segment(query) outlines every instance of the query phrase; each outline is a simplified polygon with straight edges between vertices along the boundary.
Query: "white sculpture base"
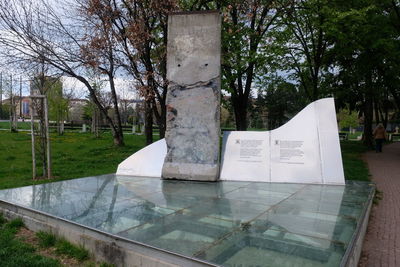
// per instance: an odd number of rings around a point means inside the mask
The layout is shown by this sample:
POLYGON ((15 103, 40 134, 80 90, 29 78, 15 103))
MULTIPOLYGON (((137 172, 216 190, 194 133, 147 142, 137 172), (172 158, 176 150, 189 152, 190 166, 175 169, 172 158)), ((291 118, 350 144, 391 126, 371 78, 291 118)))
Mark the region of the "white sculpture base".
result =
POLYGON ((161 171, 167 151, 165 139, 162 139, 149 145, 135 153, 126 159, 118 165, 117 174, 118 175, 143 176, 152 177, 161 177, 161 171))
MULTIPOLYGON (((220 180, 226 180, 295 183, 337 184, 345 184, 334 102, 333 98, 326 98, 311 103, 286 124, 274 130, 261 132, 247 131, 224 132, 220 180)), ((166 145, 164 139, 152 144, 134 154, 119 165, 117 175, 127 175, 161 177, 161 171, 166 153, 166 145)))

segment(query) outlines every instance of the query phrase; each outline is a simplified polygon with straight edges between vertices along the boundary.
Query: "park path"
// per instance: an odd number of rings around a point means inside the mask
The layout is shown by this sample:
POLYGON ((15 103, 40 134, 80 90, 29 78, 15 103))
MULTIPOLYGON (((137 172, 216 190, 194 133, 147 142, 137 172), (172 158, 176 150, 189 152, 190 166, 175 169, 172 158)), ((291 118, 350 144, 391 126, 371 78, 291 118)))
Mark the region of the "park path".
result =
POLYGON ((381 193, 382 198, 377 205, 373 205, 369 223, 363 246, 362 255, 360 260, 359 267, 373 267, 377 266, 382 267, 392 267, 400 266, 400 142, 396 142, 383 147, 383 153, 368 152, 364 155, 364 159, 367 163, 372 177, 372 181, 376 183, 378 189, 381 193))

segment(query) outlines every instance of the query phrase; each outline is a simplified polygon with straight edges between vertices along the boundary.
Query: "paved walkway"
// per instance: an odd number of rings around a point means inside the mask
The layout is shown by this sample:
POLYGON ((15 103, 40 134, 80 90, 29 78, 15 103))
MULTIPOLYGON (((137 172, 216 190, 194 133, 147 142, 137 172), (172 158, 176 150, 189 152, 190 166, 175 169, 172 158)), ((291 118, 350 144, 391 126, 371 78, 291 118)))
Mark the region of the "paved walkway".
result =
POLYGON ((382 198, 377 205, 373 206, 365 239, 361 258, 359 266, 366 267, 373 267, 377 266, 382 267, 392 267, 400 266, 400 142, 397 142, 383 147, 383 153, 369 152, 365 154, 364 159, 368 164, 372 178, 381 194, 382 198))

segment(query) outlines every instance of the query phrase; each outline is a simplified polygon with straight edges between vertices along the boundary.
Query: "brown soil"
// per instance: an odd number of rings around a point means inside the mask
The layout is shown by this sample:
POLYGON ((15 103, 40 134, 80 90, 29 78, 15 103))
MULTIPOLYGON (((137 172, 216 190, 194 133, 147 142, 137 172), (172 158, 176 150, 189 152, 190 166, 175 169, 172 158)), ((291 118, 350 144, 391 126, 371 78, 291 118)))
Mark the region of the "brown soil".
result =
POLYGON ((33 231, 31 231, 24 227, 22 227, 16 235, 16 237, 20 239, 22 241, 35 247, 36 249, 36 253, 45 257, 56 259, 64 266, 79 267, 88 265, 84 264, 88 262, 80 262, 73 258, 68 257, 63 255, 57 255, 55 252, 55 248, 53 247, 47 248, 43 248, 39 247, 39 243, 38 239, 33 231))

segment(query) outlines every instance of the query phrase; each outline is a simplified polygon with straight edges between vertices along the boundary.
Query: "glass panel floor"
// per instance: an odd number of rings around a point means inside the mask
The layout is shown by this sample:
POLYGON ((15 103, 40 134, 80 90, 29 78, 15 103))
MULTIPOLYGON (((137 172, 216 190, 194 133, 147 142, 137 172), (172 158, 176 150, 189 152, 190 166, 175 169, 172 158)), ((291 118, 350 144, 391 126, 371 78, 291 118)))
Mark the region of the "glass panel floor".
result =
POLYGON ((47 213, 82 225, 183 255, 200 259, 217 265, 232 266, 339 266, 346 251, 350 245, 357 226, 361 221, 373 193, 374 188, 371 184, 362 182, 347 182, 347 186, 244 182, 203 182, 162 180, 155 178, 120 176, 112 174, 5 190, 0 190, 0 199, 11 203, 47 213))

